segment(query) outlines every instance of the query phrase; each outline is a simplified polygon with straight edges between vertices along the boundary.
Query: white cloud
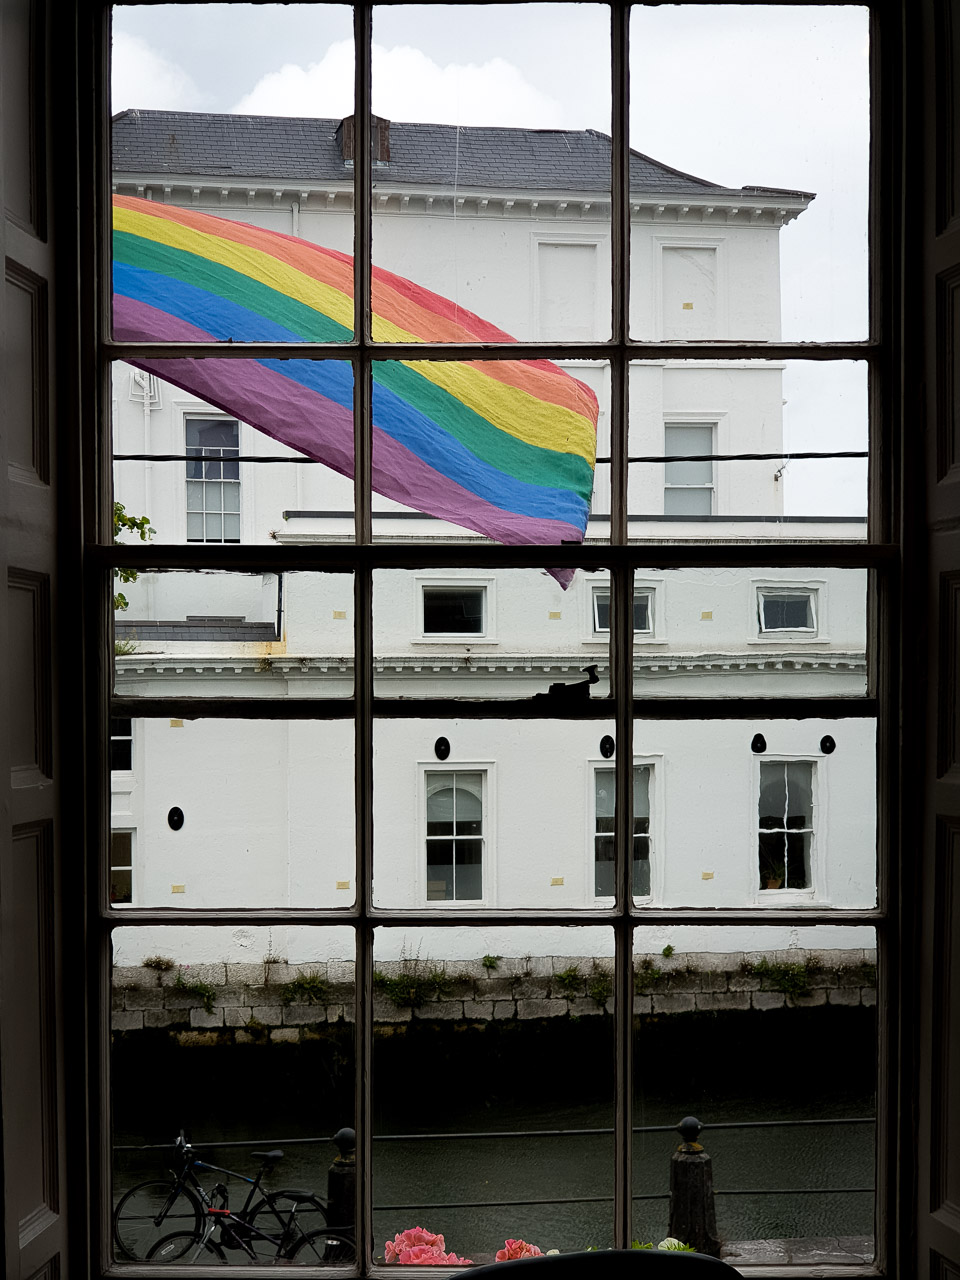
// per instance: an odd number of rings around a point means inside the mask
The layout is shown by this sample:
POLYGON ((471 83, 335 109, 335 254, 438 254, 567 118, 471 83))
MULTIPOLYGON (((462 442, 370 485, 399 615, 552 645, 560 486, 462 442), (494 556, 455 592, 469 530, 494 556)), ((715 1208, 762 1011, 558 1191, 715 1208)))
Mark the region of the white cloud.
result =
MULTIPOLYGON (((421 51, 408 46, 385 47, 373 45, 373 110, 378 114, 400 121, 512 126, 534 128, 563 127, 563 109, 559 103, 530 84, 516 66, 497 56, 480 65, 451 63, 441 66, 421 51)), ((236 113, 341 117, 353 111, 353 48, 348 40, 331 45, 320 62, 303 66, 290 63, 262 78, 233 108, 236 113)))
POLYGON ((199 110, 208 105, 209 99, 182 68, 153 51, 145 39, 116 30, 113 37, 112 108, 113 113, 132 108, 175 110, 199 110))

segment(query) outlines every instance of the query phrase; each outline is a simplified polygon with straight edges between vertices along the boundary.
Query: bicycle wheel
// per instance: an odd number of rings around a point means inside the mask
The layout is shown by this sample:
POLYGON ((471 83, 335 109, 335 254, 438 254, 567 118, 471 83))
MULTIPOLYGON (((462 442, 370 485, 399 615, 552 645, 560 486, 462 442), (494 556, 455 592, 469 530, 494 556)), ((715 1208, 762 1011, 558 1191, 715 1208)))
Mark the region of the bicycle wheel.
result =
POLYGON ((158 1241, 174 1232, 193 1235, 199 1241, 202 1230, 202 1213, 200 1204, 193 1192, 181 1184, 158 1180, 139 1184, 125 1193, 118 1202, 114 1213, 113 1228, 117 1255, 121 1260, 144 1261, 158 1241))
POLYGON ((196 1235, 188 1232, 170 1234, 160 1239, 152 1246, 147 1254, 147 1260, 161 1263, 185 1265, 210 1263, 215 1261, 222 1263, 226 1261, 224 1251, 211 1239, 201 1241, 196 1235))
POLYGON ((293 1261, 302 1264, 334 1263, 351 1264, 355 1261, 356 1247, 353 1238, 348 1234, 336 1231, 320 1230, 305 1236, 294 1249, 291 1255, 293 1261))
MULTIPOLYGON (((266 1235, 260 1236, 251 1230, 245 1238, 259 1260, 270 1260, 279 1257, 290 1257, 304 1237, 326 1229, 327 1215, 323 1202, 310 1192, 288 1189, 270 1192, 252 1208, 246 1218, 248 1224, 266 1235)), ((243 1225, 235 1222, 232 1227, 242 1239, 243 1225)))

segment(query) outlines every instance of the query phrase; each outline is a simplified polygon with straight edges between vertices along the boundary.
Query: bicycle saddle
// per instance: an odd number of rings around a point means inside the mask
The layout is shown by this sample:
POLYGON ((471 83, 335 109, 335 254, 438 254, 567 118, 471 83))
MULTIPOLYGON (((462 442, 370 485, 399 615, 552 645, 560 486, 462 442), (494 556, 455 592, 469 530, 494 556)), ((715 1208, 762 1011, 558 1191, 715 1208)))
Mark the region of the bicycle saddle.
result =
POLYGON ((284 1155, 283 1151, 279 1149, 275 1149, 267 1152, 254 1151, 250 1154, 255 1158, 268 1162, 276 1162, 282 1159, 284 1155))

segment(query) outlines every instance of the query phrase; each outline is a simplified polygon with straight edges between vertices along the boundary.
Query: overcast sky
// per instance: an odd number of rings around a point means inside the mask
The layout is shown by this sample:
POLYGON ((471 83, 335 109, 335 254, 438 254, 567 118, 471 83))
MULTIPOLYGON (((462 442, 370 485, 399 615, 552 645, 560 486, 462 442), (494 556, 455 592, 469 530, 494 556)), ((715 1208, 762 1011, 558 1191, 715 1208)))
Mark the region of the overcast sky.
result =
MULTIPOLYGON (((867 323, 866 248, 868 111, 868 17, 863 7, 677 6, 632 10, 631 144, 665 163, 727 186, 772 186, 816 192, 814 204, 780 234, 784 338, 826 340, 863 339, 867 323)), ((374 111, 395 120, 610 131, 608 12, 600 5, 523 4, 486 6, 407 5, 382 7, 374 18, 374 111)), ((208 5, 117 6, 114 11, 114 112, 128 107, 341 117, 352 112, 351 10, 340 5, 208 5)), ((819 364, 792 366, 784 376, 786 446, 797 449, 865 448, 866 398, 863 370, 819 364)), ((785 477, 788 510, 798 513, 860 514, 865 510, 865 463, 791 463, 785 477)))

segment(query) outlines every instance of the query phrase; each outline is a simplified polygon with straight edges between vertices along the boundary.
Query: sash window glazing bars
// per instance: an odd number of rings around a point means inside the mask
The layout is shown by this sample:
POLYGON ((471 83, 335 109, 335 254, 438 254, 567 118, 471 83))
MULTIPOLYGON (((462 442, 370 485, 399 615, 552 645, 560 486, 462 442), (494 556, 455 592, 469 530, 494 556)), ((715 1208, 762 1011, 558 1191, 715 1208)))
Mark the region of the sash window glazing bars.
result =
MULTIPOLYGON (((616 1079, 614 1241, 626 1248, 633 1237, 632 1212, 634 930, 652 917, 633 898, 635 729, 644 719, 880 718, 881 745, 893 690, 878 683, 890 666, 878 656, 891 625, 896 549, 887 544, 890 448, 879 450, 884 397, 889 395, 889 331, 881 326, 877 299, 884 297, 874 274, 871 337, 865 342, 807 343, 764 342, 682 343, 641 342, 630 338, 630 198, 629 77, 630 5, 609 5, 611 43, 612 339, 603 342, 442 345, 374 342, 372 334, 371 292, 373 187, 370 164, 355 164, 354 340, 344 344, 243 344, 242 350, 193 344, 113 342, 105 316, 100 344, 105 406, 111 361, 130 357, 350 359, 353 373, 355 544, 332 547, 255 547, 147 545, 115 549, 105 531, 91 558, 106 617, 112 570, 121 565, 144 569, 319 569, 353 575, 355 690, 352 699, 124 699, 100 687, 102 711, 119 723, 136 716, 335 719, 353 717, 355 737, 356 897, 350 908, 180 911, 112 905, 108 859, 104 855, 98 920, 107 961, 110 929, 160 924, 339 923, 356 930, 356 1111, 359 1169, 356 1215, 360 1273, 374 1266, 372 1154, 373 929, 390 923, 449 927, 521 920, 530 924, 606 924, 615 935, 614 997, 616 1079), (401 911, 374 906, 373 730, 379 719, 443 716, 484 719, 615 719, 614 905, 584 911, 476 909, 401 911), (867 361, 872 381, 870 541, 866 544, 732 546, 697 542, 642 549, 628 540, 629 363, 636 360, 678 359, 732 361, 789 358, 867 361), (372 511, 372 386, 376 361, 412 358, 424 361, 528 358, 606 360, 610 370, 610 545, 543 549, 374 543, 372 511), (432 698, 407 703, 374 696, 374 571, 379 568, 495 569, 516 566, 609 570, 610 701, 558 707, 432 698), (634 683, 635 571, 685 566, 859 567, 870 571, 872 593, 867 696, 861 699, 739 699, 736 705, 709 699, 638 698, 634 683)), ((863 924, 875 925, 882 954, 886 916, 882 857, 887 857, 894 812, 885 801, 888 773, 881 766, 877 777, 887 826, 880 828, 879 909, 701 910, 677 907, 657 909, 657 923, 706 925, 863 924)), ((371 155, 372 5, 354 6, 356 156, 371 155)), ((875 202, 871 217, 872 271, 889 233, 882 207, 875 202)), ((878 67, 884 46, 880 8, 874 9, 870 57, 878 67)), ((881 115, 874 85, 873 183, 876 191, 881 115)), ((109 1203, 108 1135, 103 1136, 102 1205, 109 1203)), ((109 1266, 109 1230, 102 1212, 101 1256, 109 1266)), ((878 1234, 878 1259, 884 1259, 885 1240, 878 1234)), ((106 1058, 106 1013, 101 1041, 106 1058)))

